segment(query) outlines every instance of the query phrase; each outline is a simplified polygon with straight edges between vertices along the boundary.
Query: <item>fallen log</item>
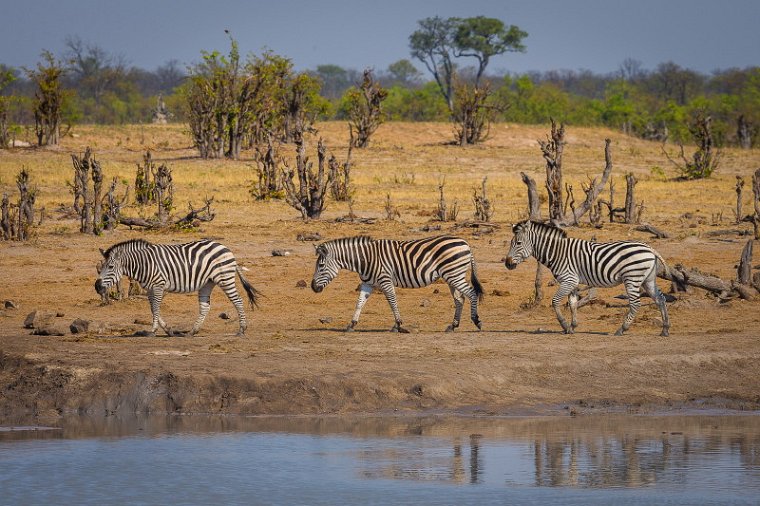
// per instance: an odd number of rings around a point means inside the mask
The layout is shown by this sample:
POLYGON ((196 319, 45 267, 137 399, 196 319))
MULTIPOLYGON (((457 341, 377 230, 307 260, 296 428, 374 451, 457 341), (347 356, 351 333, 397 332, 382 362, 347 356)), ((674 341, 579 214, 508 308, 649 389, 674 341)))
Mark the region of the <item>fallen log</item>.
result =
POLYGON ((645 223, 634 228, 637 231, 647 232, 653 234, 657 238, 669 238, 670 234, 660 230, 653 226, 645 223))

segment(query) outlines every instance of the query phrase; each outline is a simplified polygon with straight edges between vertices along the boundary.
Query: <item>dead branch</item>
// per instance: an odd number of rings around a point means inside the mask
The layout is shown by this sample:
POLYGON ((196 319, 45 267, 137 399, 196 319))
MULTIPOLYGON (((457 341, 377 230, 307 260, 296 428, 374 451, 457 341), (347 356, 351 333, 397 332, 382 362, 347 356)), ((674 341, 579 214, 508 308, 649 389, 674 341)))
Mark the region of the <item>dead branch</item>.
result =
POLYGON ((558 129, 555 119, 551 118, 551 131, 546 141, 538 141, 543 156, 546 162, 546 186, 548 194, 549 214, 549 219, 559 222, 565 221, 562 208, 563 201, 562 190, 563 192, 562 171, 562 156, 565 143, 564 136, 564 125, 561 123, 558 129))
POLYGON ((523 172, 521 172, 522 181, 526 184, 528 193, 529 220, 541 220, 540 203, 535 180, 523 172))
POLYGON ((573 216, 569 218, 565 217, 559 223, 563 225, 568 225, 572 223, 578 223, 580 218, 588 212, 594 204, 599 195, 606 185, 613 167, 610 148, 611 139, 605 139, 605 167, 602 172, 601 179, 597 182, 596 178, 592 180, 586 193, 586 197, 583 203, 573 212, 573 216))
POLYGON ((634 228, 637 231, 647 232, 653 234, 657 238, 668 238, 671 236, 666 232, 662 231, 653 226, 649 224, 645 223, 634 228))

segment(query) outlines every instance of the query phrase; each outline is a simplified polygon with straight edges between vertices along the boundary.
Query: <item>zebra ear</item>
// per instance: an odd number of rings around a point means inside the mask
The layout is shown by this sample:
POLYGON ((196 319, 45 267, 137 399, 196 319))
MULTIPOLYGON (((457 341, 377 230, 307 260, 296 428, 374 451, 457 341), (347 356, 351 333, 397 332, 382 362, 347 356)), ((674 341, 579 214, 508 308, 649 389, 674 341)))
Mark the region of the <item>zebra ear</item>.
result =
POLYGON ((99 248, 99 250, 101 254, 105 259, 106 257, 106 252, 101 248, 99 248))

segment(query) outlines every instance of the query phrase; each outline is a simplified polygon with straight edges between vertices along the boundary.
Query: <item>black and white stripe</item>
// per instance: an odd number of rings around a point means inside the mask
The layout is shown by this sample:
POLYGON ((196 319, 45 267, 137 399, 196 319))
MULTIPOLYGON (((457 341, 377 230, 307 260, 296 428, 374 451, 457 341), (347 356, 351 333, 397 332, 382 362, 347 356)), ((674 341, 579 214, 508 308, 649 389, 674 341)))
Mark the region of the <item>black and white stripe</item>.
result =
POLYGON ((196 334, 210 310, 210 294, 216 284, 221 288, 236 308, 239 316, 239 335, 243 335, 247 326, 243 303, 235 284, 235 276, 239 277, 252 306, 256 305, 257 292, 245 278, 231 251, 223 245, 207 239, 183 244, 161 245, 138 239, 115 244, 106 251, 100 250, 105 259, 94 288, 102 295, 112 286, 118 283, 122 275, 138 281, 147 292, 153 319, 152 333, 156 332, 159 325, 170 335, 174 333, 160 316, 160 306, 165 292, 198 292, 200 310, 199 315, 190 333, 196 334))
POLYGON ((405 241, 387 240, 374 240, 368 237, 360 236, 327 241, 316 248, 317 259, 311 287, 316 292, 321 292, 337 275, 341 268, 359 273, 362 283, 354 315, 347 329, 352 330, 358 322, 363 307, 375 287, 383 292, 391 307, 396 322, 392 330, 404 332, 395 294, 395 287, 414 288, 426 286, 441 278, 448 283, 455 305, 455 315, 452 323, 446 330, 451 331, 459 326, 464 297, 470 299, 472 320, 480 330, 481 326, 477 306, 483 295, 483 290, 477 278, 475 262, 469 244, 460 238, 447 236, 405 241), (466 278, 467 270, 471 271, 470 283, 466 278))
POLYGON ((568 237, 564 231, 551 225, 526 220, 513 226, 514 235, 505 263, 507 268, 512 269, 532 255, 542 264, 549 268, 559 284, 559 289, 552 299, 552 305, 565 332, 572 333, 577 324, 578 284, 599 287, 609 287, 624 284, 629 302, 629 308, 622 325, 615 334, 620 335, 629 328, 640 306, 640 293, 643 288, 657 304, 661 313, 663 322, 661 335, 667 336, 669 331, 669 320, 664 296, 656 284, 657 261, 661 262, 667 271, 667 266, 661 256, 649 246, 639 242, 625 241, 606 243, 597 243, 568 237), (568 325, 560 310, 560 303, 564 296, 568 296, 573 321, 568 325))

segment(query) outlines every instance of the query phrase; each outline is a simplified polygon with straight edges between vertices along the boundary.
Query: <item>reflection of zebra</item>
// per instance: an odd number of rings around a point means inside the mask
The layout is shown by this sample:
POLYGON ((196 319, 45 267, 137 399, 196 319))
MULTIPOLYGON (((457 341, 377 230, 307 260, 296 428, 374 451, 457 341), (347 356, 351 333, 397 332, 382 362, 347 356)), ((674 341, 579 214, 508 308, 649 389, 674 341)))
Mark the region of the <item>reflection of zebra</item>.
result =
POLYGON ((596 243, 567 237, 564 231, 553 226, 533 221, 523 221, 513 226, 514 236, 505 262, 506 268, 513 269, 524 260, 531 256, 550 269, 559 284, 559 289, 552 299, 552 304, 561 325, 566 333, 572 333, 577 325, 578 284, 584 284, 589 286, 608 287, 624 284, 629 302, 629 309, 622 325, 615 334, 620 335, 629 328, 640 306, 640 292, 642 288, 656 301, 662 316, 662 336, 668 336, 669 320, 664 296, 656 284, 657 260, 668 270, 667 266, 661 256, 649 246, 643 243, 626 241, 607 243, 596 243), (569 326, 561 313, 560 302, 565 295, 569 298, 572 320, 569 326))
POLYGON ((160 325, 170 337, 173 333, 160 316, 160 307, 164 292, 198 292, 200 313, 190 333, 196 334, 210 309, 210 294, 215 285, 219 285, 234 305, 239 315, 239 335, 243 335, 247 326, 242 300, 235 286, 235 275, 239 276, 252 306, 256 304, 257 292, 244 277, 231 251, 219 243, 207 240, 175 245, 158 245, 140 239, 121 242, 103 252, 104 262, 95 285, 96 291, 102 295, 124 275, 139 282, 147 291, 153 318, 152 334, 160 325))
POLYGON ((358 273, 362 281, 360 293, 353 318, 347 329, 351 331, 358 322, 362 309, 375 286, 383 292, 391 307, 396 322, 393 331, 408 332, 403 329, 394 287, 415 288, 429 285, 440 277, 448 283, 455 305, 455 315, 452 323, 446 330, 451 331, 459 326, 464 296, 470 300, 472 320, 479 329, 481 325, 477 309, 478 302, 483 296, 483 290, 477 278, 475 262, 467 241, 451 236, 441 236, 425 239, 404 241, 386 240, 374 240, 368 237, 352 237, 325 242, 317 247, 317 260, 311 287, 316 292, 320 292, 337 276, 339 269, 347 269, 358 273), (467 271, 471 268, 471 284, 466 279, 467 271))

